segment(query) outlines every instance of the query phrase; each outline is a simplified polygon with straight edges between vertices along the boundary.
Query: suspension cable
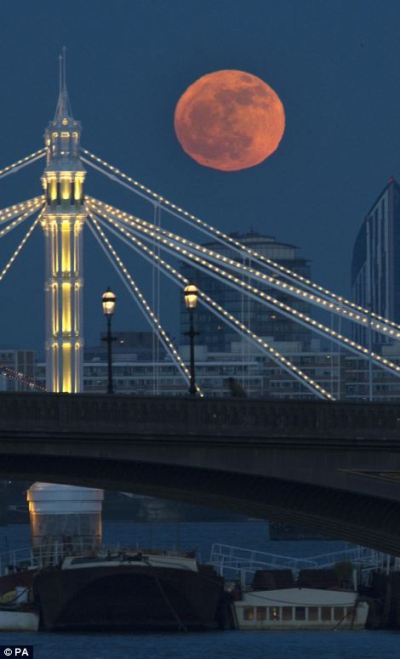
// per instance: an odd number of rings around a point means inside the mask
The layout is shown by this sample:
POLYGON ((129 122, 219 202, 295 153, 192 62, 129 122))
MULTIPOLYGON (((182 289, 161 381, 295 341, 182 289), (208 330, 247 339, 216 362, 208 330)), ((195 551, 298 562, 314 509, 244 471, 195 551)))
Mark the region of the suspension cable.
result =
POLYGON ((45 392, 46 390, 45 388, 37 383, 32 379, 27 376, 23 373, 14 370, 10 368, 0 364, 0 374, 4 375, 8 379, 12 380, 29 388, 37 391, 41 391, 45 392))
POLYGON ((102 159, 93 154, 86 149, 81 149, 82 153, 86 155, 89 159, 82 157, 82 161, 109 178, 149 201, 161 203, 167 212, 192 226, 196 225, 199 230, 223 244, 228 246, 235 251, 241 254, 246 253, 252 260, 262 266, 266 266, 275 272, 289 280, 295 280, 307 289, 318 292, 329 301, 333 301, 341 305, 347 306, 392 326, 400 329, 400 325, 337 294, 271 259, 245 245, 238 240, 216 228, 163 197, 102 159))
POLYGON ((33 153, 32 153, 25 157, 8 166, 7 166, 0 170, 0 179, 1 179, 11 174, 15 173, 21 169, 44 157, 46 155, 47 149, 44 147, 33 153))
MULTIPOLYGON (((88 203, 92 205, 96 212, 100 212, 99 207, 129 226, 133 224, 143 227, 143 231, 148 229, 156 232, 170 241, 183 245, 193 251, 203 255, 214 263, 221 264, 271 287, 297 298, 311 303, 323 310, 328 310, 364 327, 368 325, 371 318, 362 313, 354 312, 341 305, 331 302, 315 294, 309 294, 305 291, 273 276, 259 271, 236 260, 220 254, 203 246, 164 229, 157 227, 142 219, 122 211, 88 196, 88 203)), ((400 340, 400 325, 398 332, 389 325, 375 321, 371 321, 371 325, 376 332, 400 340)))
POLYGON ((41 212, 32 224, 25 235, 20 242, 3 269, 0 273, 0 282, 3 279, 21 251, 35 228, 39 222, 45 210, 42 210, 41 212))
POLYGON ((45 198, 43 194, 39 196, 34 198, 23 202, 18 203, 0 210, 0 225, 20 215, 26 211, 39 209, 42 204, 44 204, 45 198))
POLYGON ((14 229, 31 216, 41 207, 39 206, 29 210, 13 221, 0 230, 0 238, 2 237, 14 229))
MULTIPOLYGON (((91 231, 100 245, 120 277, 127 289, 138 305, 144 315, 150 324, 157 332, 159 339, 162 343, 185 380, 189 385, 190 379, 190 373, 170 338, 161 325, 159 320, 149 305, 135 282, 122 261, 101 228, 97 219, 93 214, 89 212, 89 227, 91 231)), ((196 388, 201 397, 205 396, 198 385, 196 388)))
MULTIPOLYGON (((287 371, 299 382, 320 398, 324 398, 330 400, 334 400, 333 396, 310 377, 304 373, 288 359, 264 340, 249 329, 234 316, 227 311, 201 290, 199 290, 199 301, 215 315, 237 332, 251 342, 264 353, 265 353, 276 363, 287 371)), ((127 232, 129 240, 107 223, 97 217, 98 222, 127 244, 152 264, 155 260, 163 272, 175 283, 186 285, 191 282, 160 257, 144 243, 127 232)))
POLYGON ((192 264, 208 274, 212 273, 217 279, 239 291, 245 290, 249 296, 291 319, 323 336, 328 336, 334 341, 360 356, 372 359, 375 363, 396 376, 400 376, 400 366, 352 340, 320 322, 311 318, 306 314, 295 309, 289 305, 273 297, 266 292, 251 285, 226 271, 199 257, 173 243, 169 244, 165 239, 148 230, 144 230, 137 225, 136 229, 127 230, 123 225, 109 217, 103 216, 129 239, 137 231, 142 238, 144 233, 152 243, 157 242, 162 245, 163 249, 175 256, 179 254, 181 259, 192 264))

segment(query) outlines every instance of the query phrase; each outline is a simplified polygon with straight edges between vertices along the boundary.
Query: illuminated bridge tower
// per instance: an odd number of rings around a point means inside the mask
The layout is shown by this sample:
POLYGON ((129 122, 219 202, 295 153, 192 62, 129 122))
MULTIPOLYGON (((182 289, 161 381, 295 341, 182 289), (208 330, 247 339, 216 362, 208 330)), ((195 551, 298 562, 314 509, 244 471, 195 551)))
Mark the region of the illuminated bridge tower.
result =
POLYGON ((85 219, 83 186, 85 178, 85 171, 79 158, 81 126, 72 116, 65 78, 65 57, 60 64, 60 91, 55 116, 45 131, 45 142, 47 149, 47 163, 42 179, 47 202, 42 218, 46 247, 46 355, 47 391, 75 393, 81 391, 82 381, 83 348, 82 307, 82 289, 83 285, 82 252, 83 227, 85 219))

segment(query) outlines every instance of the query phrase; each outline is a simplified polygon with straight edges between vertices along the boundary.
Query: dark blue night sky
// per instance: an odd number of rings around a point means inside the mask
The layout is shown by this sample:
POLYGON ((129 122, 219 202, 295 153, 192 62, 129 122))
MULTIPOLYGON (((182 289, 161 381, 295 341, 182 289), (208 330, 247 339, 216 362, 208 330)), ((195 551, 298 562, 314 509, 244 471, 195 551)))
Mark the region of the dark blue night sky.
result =
MULTIPOLYGON (((12 162, 41 147, 44 128, 54 112, 57 95, 57 55, 64 44, 68 50, 68 83, 74 116, 83 123, 82 144, 169 198, 227 231, 246 231, 252 228, 301 247, 302 255, 311 258, 313 277, 336 291, 348 293, 351 249, 362 218, 390 176, 400 177, 400 3, 396 1, 346 0, 280 0, 128 0, 76 2, 18 0, 0 5, 0 167, 12 162), (183 153, 173 132, 173 109, 184 89, 203 73, 226 68, 242 69, 261 77, 277 91, 286 108, 287 130, 278 152, 262 165, 240 172, 224 173, 199 166, 183 153)), ((0 346, 42 348, 44 332, 43 278, 43 238, 39 228, 0 287, 1 311, 0 346)), ((109 283, 119 296, 116 329, 142 329, 146 326, 89 234, 86 238, 86 343, 94 343, 103 324, 98 296, 109 283)), ((39 194, 42 162, 0 182, 0 207, 39 194)), ((135 197, 89 173, 86 192, 149 218, 135 197)), ((173 335, 177 333, 177 291, 166 284, 163 289, 163 322, 173 335)), ((148 293, 150 273, 135 256, 120 250, 139 282, 148 293)), ((1 264, 5 262, 25 230, 18 230, 0 244, 1 264)))

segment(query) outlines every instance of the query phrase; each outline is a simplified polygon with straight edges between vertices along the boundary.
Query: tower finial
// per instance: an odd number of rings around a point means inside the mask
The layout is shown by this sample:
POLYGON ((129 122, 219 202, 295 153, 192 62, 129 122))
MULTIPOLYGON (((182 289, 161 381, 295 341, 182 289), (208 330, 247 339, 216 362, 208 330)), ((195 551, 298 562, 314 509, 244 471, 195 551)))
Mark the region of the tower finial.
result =
POLYGON ((62 54, 63 72, 62 70, 63 76, 63 90, 65 94, 67 92, 66 79, 66 48, 67 47, 63 46, 62 50, 62 54))
POLYGON ((61 53, 58 58, 59 62, 59 96, 60 96, 62 91, 62 87, 63 63, 63 59, 61 53))
POLYGON ((72 113, 66 83, 66 48, 67 47, 63 46, 61 54, 59 56, 59 96, 55 116, 55 121, 61 121, 65 118, 72 118, 72 113))

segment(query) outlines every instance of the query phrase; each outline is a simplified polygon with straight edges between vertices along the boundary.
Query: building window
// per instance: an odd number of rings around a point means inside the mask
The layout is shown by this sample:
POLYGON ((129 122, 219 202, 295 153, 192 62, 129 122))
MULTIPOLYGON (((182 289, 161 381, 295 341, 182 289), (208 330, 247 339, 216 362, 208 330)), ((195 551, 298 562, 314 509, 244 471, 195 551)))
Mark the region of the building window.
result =
POLYGON ((269 619, 273 621, 278 621, 280 618, 279 612, 279 608, 277 607, 269 607, 269 619))
POLYGON ((319 611, 318 607, 309 607, 308 610, 308 620, 311 621, 318 621, 319 619, 319 611))
POLYGON ((262 621, 266 620, 266 607, 256 607, 256 617, 257 621, 262 621))
POLYGON ((305 620, 306 618, 306 608, 304 607, 295 607, 295 620, 305 620))
POLYGON ((293 618, 293 614, 292 607, 282 607, 282 620, 287 621, 291 621, 293 618))
POLYGON ((254 608, 252 607, 245 607, 243 613, 243 619, 247 621, 251 621, 254 620, 254 608))
POLYGON ((322 607, 321 610, 321 620, 324 621, 331 621, 331 607, 322 607))
POLYGON ((334 607, 334 620, 336 621, 340 621, 344 619, 345 615, 344 607, 334 607))

